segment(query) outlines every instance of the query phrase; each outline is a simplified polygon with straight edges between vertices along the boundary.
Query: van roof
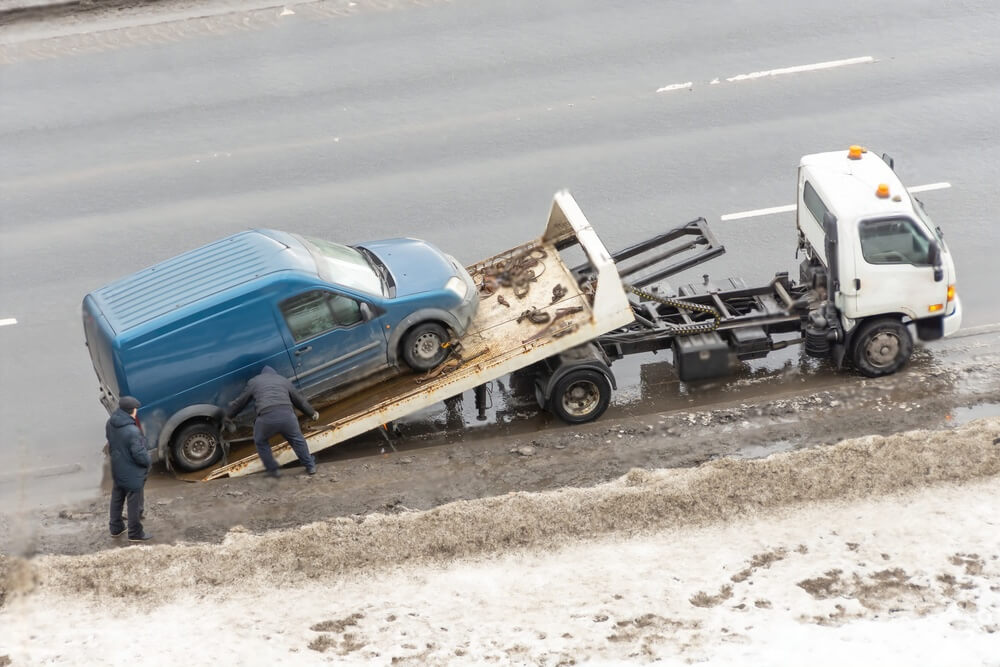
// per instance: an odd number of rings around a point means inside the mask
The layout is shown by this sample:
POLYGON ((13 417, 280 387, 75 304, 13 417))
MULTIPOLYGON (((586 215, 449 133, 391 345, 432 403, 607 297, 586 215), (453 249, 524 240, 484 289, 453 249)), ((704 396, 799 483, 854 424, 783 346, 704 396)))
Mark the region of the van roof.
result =
POLYGON ((862 153, 860 159, 848 159, 848 150, 806 155, 801 158, 800 166, 808 169, 809 175, 807 179, 817 191, 826 205, 841 220, 851 220, 880 215, 903 214, 913 216, 913 203, 904 186, 896 174, 882 158, 868 151, 862 153), (880 184, 887 184, 890 196, 884 198, 877 197, 876 191, 880 184), (895 201, 897 194, 900 201, 895 201))
POLYGON ((287 233, 274 230, 253 230, 236 234, 184 253, 109 284, 93 292, 92 295, 115 333, 120 334, 153 319, 269 274, 281 271, 296 270, 316 275, 316 266, 305 247, 287 233))

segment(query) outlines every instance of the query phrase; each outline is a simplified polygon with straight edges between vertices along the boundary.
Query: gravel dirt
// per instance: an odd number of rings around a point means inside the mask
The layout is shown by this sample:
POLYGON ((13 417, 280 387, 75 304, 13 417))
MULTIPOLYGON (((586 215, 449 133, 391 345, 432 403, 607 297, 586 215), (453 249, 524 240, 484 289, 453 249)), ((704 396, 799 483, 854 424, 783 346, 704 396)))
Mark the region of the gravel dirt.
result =
POLYGON ((204 483, 175 480, 161 470, 147 485, 147 529, 157 537, 151 545, 132 546, 107 536, 107 494, 73 506, 0 514, 0 627, 0 656, 18 664, 61 664, 91 660, 124 665, 134 658, 117 647, 122 619, 132 619, 152 646, 151 664, 177 664, 190 640, 205 648, 204 659, 225 659, 393 664, 573 664, 575 660, 759 662, 783 651, 787 664, 836 664, 876 641, 889 662, 901 655, 951 664, 996 664, 988 647, 1000 626, 1000 526, 996 522, 1000 451, 1000 337, 990 329, 917 351, 911 364, 896 376, 872 380, 796 362, 779 369, 745 368, 737 378, 698 389, 670 384, 628 393, 597 423, 571 428, 554 423, 511 398, 496 423, 468 430, 450 409, 419 418, 393 454, 379 455, 377 438, 363 437, 322 453, 317 476, 291 466, 278 481, 259 475, 204 483), (232 617, 244 618, 233 642, 214 642, 219 633, 233 633, 232 617), (192 613, 205 621, 182 631, 192 613), (675 393, 670 401, 651 398, 667 390, 675 393))
MULTIPOLYGON (((460 425, 449 429, 447 416, 426 418, 407 428, 417 434, 397 441, 398 452, 380 455, 378 438, 360 438, 319 454, 319 474, 309 477, 295 464, 277 481, 260 475, 202 483, 180 482, 161 470, 147 484, 145 525, 159 543, 220 543, 235 526, 255 534, 329 519, 432 509, 454 501, 494 497, 513 492, 535 492, 571 487, 585 488, 616 479, 635 469, 688 468, 723 457, 756 458, 776 452, 828 445, 865 435, 887 435, 913 429, 947 430, 978 416, 1000 415, 1000 335, 994 333, 955 340, 933 356, 921 347, 904 373, 872 381, 846 373, 829 373, 829 384, 815 383, 816 373, 791 370, 752 372, 687 398, 675 396, 667 412, 642 396, 613 407, 602 420, 572 429, 539 415, 516 416, 467 435, 460 425)), ((77 505, 22 512, 0 511, 0 550, 9 555, 84 554, 121 547, 107 536, 108 484, 99 497, 77 505)))

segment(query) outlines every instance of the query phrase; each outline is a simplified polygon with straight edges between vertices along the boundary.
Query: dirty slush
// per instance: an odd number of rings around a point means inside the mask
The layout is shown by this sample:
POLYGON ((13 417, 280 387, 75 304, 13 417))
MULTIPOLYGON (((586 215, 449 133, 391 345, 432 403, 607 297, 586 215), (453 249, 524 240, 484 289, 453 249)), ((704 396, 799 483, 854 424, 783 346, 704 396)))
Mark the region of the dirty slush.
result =
POLYGON ((291 473, 277 483, 259 476, 201 484, 161 483, 148 497, 150 520, 164 540, 155 546, 120 547, 107 537, 104 500, 40 515, 2 515, 3 552, 0 562, 0 659, 12 664, 131 664, 135 657, 121 641, 122 623, 138 629, 147 664, 175 664, 199 646, 199 660, 368 664, 571 664, 588 661, 842 664, 860 653, 884 663, 996 665, 994 645, 1000 625, 1000 417, 985 417, 954 426, 955 406, 993 405, 1000 399, 998 355, 970 340, 950 362, 918 354, 907 372, 873 382, 853 379, 810 393, 731 403, 509 437, 420 446, 387 457, 357 456, 328 461, 314 478, 291 473), (761 459, 746 458, 781 441, 786 450, 761 459))

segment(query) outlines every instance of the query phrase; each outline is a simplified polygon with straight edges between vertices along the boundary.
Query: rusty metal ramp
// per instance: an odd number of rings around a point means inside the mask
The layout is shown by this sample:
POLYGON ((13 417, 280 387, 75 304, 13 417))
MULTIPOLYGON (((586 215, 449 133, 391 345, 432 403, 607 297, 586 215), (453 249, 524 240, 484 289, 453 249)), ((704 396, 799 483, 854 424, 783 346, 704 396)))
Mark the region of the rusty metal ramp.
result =
MULTIPOLYGON (((563 190, 555 196, 545 234, 537 240, 518 246, 467 268, 480 288, 481 301, 476 318, 450 358, 427 374, 402 373, 374 383, 339 400, 322 410, 319 425, 304 433, 311 451, 320 451, 588 341, 630 322, 635 319, 611 256, 588 223, 571 195, 563 190), (559 253, 576 244, 583 250, 592 269, 582 286, 559 253)), ((264 469, 251 443, 230 452, 229 463, 202 475, 203 480, 250 474, 264 469)), ((272 447, 280 465, 297 460, 286 441, 272 447)))

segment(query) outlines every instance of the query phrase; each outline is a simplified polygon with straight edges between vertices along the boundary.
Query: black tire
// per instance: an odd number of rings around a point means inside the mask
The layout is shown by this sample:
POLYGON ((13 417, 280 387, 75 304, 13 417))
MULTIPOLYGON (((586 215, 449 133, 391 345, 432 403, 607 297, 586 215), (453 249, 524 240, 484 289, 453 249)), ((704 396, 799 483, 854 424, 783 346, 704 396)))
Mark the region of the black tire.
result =
POLYGON ((212 422, 194 422, 177 431, 171 441, 171 449, 174 463, 181 471, 192 472, 207 468, 220 460, 223 453, 223 447, 219 430, 212 422))
POLYGON ((566 423, 579 424, 595 420, 601 416, 610 404, 612 389, 610 381, 605 374, 593 369, 579 369, 567 373, 557 381, 549 400, 549 410, 566 423))
POLYGON ((882 318, 863 323, 854 337, 852 359, 856 369, 862 374, 868 377, 880 377, 894 373, 907 363, 912 352, 913 344, 912 338, 907 328, 901 321, 890 318, 882 318))
POLYGON ((409 367, 418 372, 423 372, 434 368, 444 361, 450 351, 444 346, 449 340, 448 333, 444 327, 434 322, 425 322, 414 327, 405 334, 402 344, 402 353, 404 360, 409 367))

